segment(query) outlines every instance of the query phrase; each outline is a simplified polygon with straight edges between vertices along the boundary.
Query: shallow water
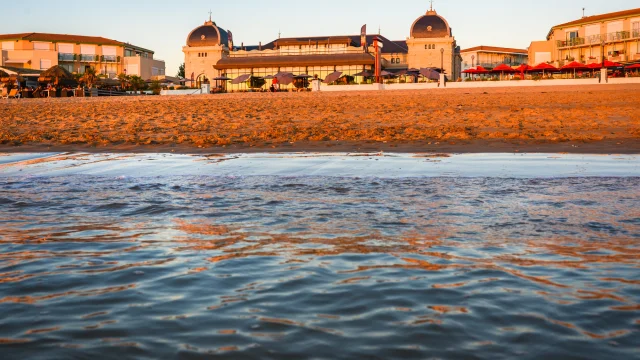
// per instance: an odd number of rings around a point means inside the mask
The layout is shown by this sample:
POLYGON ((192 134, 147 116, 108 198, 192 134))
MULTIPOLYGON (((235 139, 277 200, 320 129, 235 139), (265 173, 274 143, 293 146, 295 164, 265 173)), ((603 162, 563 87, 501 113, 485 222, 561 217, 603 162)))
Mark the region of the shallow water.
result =
POLYGON ((634 359, 640 348, 640 177, 440 177, 375 177, 227 175, 131 176, 132 168, 114 166, 112 162, 73 167, 63 161, 53 166, 23 163, 1 169, 0 178, 0 348, 1 358, 208 358, 316 358, 321 359, 390 358, 563 358, 634 359), (100 167, 111 174, 119 172, 128 176, 50 173, 54 171, 99 171, 100 167))

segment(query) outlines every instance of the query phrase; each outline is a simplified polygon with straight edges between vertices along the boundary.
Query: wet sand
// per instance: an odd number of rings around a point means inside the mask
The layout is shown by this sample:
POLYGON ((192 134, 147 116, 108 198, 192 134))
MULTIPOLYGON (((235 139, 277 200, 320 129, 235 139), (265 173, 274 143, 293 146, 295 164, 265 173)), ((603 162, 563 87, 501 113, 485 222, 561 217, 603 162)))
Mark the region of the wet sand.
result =
POLYGON ((616 153, 640 153, 640 85, 593 85, 595 86, 485 89, 443 89, 423 91, 405 91, 338 93, 227 94, 214 96, 54 99, 32 99, 0 102, 0 152, 78 151, 89 152, 174 152, 178 153, 241 152, 349 152, 353 151, 490 153, 494 152, 583 153, 605 154, 616 153))

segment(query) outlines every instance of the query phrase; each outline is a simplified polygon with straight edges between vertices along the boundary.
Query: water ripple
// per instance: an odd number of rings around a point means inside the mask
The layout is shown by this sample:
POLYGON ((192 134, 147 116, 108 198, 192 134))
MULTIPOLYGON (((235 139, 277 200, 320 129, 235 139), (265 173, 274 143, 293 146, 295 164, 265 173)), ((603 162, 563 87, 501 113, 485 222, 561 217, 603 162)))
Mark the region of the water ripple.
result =
POLYGON ((151 178, 75 177, 11 179, 0 183, 0 351, 16 358, 50 357, 195 358, 211 355, 224 358, 514 358, 632 358, 637 355, 640 324, 640 178, 523 179, 463 178, 402 178, 250 177, 155 177, 151 178))

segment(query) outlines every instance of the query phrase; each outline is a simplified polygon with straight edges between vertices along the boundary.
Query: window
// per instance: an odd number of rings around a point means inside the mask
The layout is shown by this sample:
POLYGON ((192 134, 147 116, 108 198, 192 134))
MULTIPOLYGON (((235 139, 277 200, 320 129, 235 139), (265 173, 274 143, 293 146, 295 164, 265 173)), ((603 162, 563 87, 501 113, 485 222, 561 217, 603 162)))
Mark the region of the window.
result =
POLYGON ((632 37, 640 37, 640 21, 638 21, 632 23, 632 37))
POLYGON ((81 45, 81 54, 84 55, 94 55, 96 54, 94 45, 81 45))
POLYGON ((14 50, 14 45, 16 44, 12 41, 8 41, 6 42, 2 42, 1 47, 2 50, 14 50))
POLYGON ((49 50, 50 48, 50 43, 46 42, 34 42, 34 50, 49 50))
POLYGON ((425 45, 425 49, 428 49, 428 45, 425 45))
POLYGON ((58 52, 64 54, 73 54, 74 52, 74 45, 72 44, 58 44, 58 52))
POLYGON ((41 59, 40 62, 40 69, 42 70, 46 70, 50 68, 51 68, 51 60, 45 59, 41 59))
POLYGON ((391 62, 392 64, 395 63, 395 59, 393 58, 391 58, 391 62))
POLYGON ((396 60, 395 58, 396 64, 400 64, 400 58, 396 58, 396 60))

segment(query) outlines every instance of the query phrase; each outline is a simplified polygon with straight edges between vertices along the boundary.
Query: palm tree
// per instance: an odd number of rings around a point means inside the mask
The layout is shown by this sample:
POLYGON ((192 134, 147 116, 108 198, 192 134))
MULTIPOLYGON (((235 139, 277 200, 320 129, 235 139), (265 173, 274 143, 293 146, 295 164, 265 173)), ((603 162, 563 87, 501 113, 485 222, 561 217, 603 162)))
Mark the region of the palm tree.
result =
POLYGON ((90 67, 86 69, 84 74, 82 78, 89 88, 92 88, 98 79, 97 73, 95 68, 94 67, 90 67))
POLYGON ((136 91, 140 90, 144 87, 145 83, 145 81, 140 77, 136 75, 132 75, 131 77, 130 75, 130 83, 134 91, 136 91))
POLYGON ((121 73, 117 75, 117 79, 121 82, 121 86, 123 90, 127 87, 128 86, 126 86, 130 79, 130 77, 124 73, 121 73))

